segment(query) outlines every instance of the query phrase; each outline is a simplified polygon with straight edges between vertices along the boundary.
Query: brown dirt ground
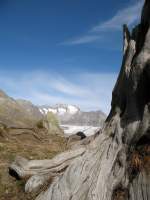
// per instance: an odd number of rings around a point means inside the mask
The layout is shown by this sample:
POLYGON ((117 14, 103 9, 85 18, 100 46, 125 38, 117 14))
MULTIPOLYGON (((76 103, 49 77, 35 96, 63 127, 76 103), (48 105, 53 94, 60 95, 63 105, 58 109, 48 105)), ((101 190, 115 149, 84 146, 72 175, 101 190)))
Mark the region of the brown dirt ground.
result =
POLYGON ((57 154, 65 150, 66 148, 66 141, 63 137, 56 135, 51 135, 46 139, 42 141, 31 138, 33 139, 31 139, 27 137, 18 136, 17 138, 9 139, 4 139, 0 137, 0 200, 30 200, 35 199, 36 194, 25 194, 24 189, 24 181, 18 181, 14 178, 10 176, 8 172, 8 168, 11 162, 15 159, 16 155, 22 156, 27 158, 30 159, 49 159, 53 157, 57 154))

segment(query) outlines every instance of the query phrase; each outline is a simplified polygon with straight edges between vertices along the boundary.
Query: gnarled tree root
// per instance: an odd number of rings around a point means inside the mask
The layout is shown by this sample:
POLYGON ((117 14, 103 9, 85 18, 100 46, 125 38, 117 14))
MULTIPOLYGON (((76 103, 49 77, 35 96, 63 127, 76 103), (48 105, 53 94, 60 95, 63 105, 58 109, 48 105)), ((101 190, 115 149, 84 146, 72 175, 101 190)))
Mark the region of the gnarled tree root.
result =
POLYGON ((71 161, 77 157, 83 155, 85 151, 85 148, 81 148, 77 150, 72 150, 58 155, 52 159, 50 160, 32 160, 30 161, 26 159, 21 157, 17 157, 15 161, 13 162, 9 168, 9 171, 11 175, 16 177, 18 179, 29 179, 26 184, 25 189, 26 192, 31 192, 33 189, 34 191, 36 190, 51 178, 56 176, 62 174, 64 170, 68 167, 71 161))

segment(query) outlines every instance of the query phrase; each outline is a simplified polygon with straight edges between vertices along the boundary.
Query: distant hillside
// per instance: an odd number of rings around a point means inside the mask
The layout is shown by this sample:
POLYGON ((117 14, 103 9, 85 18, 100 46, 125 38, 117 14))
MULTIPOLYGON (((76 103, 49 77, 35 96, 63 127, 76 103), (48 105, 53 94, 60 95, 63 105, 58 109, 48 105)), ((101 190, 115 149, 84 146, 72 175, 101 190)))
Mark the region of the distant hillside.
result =
POLYGON ((61 120, 61 123, 64 124, 74 125, 85 126, 83 125, 90 126, 102 126, 106 118, 105 114, 104 113, 100 111, 96 111, 84 112, 81 111, 71 116, 67 120, 64 116, 61 120))
POLYGON ((103 125, 105 118, 106 120, 106 115, 101 111, 96 111, 84 112, 80 110, 77 106, 65 104, 58 104, 54 106, 40 106, 39 108, 40 112, 44 115, 48 112, 53 112, 58 118, 60 122, 60 124, 76 125, 83 126, 102 126, 102 123, 103 125))
POLYGON ((31 126, 38 121, 43 118, 43 115, 39 112, 38 108, 31 103, 26 101, 18 100, 16 100, 8 96, 4 91, 0 90, 0 122, 1 122, 8 125, 9 126, 15 126, 24 127, 31 126))
MULTIPOLYGON (((41 120, 46 119, 47 114, 50 112, 54 114, 55 116, 50 117, 55 119, 56 115, 56 117, 60 123, 60 124, 84 126, 102 126, 103 123, 106 117, 104 113, 100 111, 96 111, 86 112, 81 111, 80 108, 74 105, 62 104, 57 104, 54 106, 40 106, 38 107, 34 105, 30 102, 25 100, 16 100, 8 96, 4 91, 0 90, 0 122, 6 124, 7 126, 28 127, 32 127, 36 124, 41 120)), ((51 127, 53 126, 52 124, 54 120, 52 118, 51 127)))
POLYGON ((39 110, 37 106, 33 105, 30 101, 19 99, 17 100, 16 100, 18 104, 20 104, 21 107, 27 112, 28 112, 29 115, 33 118, 33 117, 37 119, 41 119, 43 116, 39 110))

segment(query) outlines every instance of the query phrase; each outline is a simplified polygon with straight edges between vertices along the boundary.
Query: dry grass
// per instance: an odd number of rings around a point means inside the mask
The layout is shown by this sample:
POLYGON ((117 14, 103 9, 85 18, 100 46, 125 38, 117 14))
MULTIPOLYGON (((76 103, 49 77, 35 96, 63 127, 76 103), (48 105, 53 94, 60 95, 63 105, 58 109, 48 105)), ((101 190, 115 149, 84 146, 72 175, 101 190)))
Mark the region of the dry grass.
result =
POLYGON ((121 188, 117 188, 114 192, 113 194, 113 198, 111 199, 116 200, 123 200, 127 199, 128 194, 128 190, 126 189, 121 188))
POLYGON ((131 168, 137 171, 141 171, 141 170, 143 166, 143 162, 142 157, 139 153, 138 151, 134 151, 132 155, 131 162, 131 168))
POLYGON ((13 139, 1 140, 0 145, 0 200, 31 200, 35 198, 36 194, 30 195, 25 194, 24 189, 24 182, 22 181, 17 181, 12 177, 10 176, 8 172, 8 168, 9 164, 13 161, 17 154, 18 155, 23 156, 29 159, 49 159, 53 157, 57 154, 65 150, 66 148, 66 143, 65 139, 59 136, 55 135, 51 135, 51 136, 43 141, 34 140, 27 138, 17 138, 17 140, 13 139))
POLYGON ((144 169, 144 170, 149 171, 150 167, 150 147, 149 143, 142 145, 137 147, 132 153, 129 163, 129 167, 131 175, 131 178, 135 176, 141 171, 144 169))

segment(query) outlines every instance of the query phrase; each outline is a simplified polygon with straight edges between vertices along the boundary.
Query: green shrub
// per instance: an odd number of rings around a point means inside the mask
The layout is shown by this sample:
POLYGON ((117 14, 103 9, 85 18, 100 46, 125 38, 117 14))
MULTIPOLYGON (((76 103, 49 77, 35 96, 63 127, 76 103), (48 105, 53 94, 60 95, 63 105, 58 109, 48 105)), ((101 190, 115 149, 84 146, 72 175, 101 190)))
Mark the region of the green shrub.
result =
POLYGON ((39 129, 40 129, 44 128, 43 121, 44 120, 41 120, 36 123, 38 124, 36 124, 39 129))
POLYGON ((48 122, 48 124, 49 122, 51 126, 54 126, 59 127, 59 122, 56 116, 54 116, 56 115, 51 112, 48 112, 46 116, 46 118, 48 122))

